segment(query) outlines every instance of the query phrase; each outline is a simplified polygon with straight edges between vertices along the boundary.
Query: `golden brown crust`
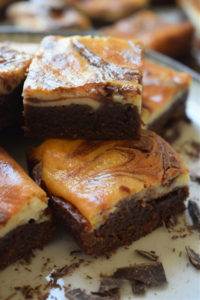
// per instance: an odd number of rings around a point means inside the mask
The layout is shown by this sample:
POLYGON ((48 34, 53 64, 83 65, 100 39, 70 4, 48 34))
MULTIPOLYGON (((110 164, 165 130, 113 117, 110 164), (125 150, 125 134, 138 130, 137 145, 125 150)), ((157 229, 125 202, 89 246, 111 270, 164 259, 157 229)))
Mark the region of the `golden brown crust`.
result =
POLYGON ((141 39, 145 44, 148 48, 172 56, 176 56, 181 54, 181 46, 183 52, 191 46, 191 41, 193 36, 194 30, 193 26, 188 22, 184 22, 177 24, 169 24, 165 22, 161 19, 154 13, 150 11, 142 11, 128 18, 118 22, 111 26, 106 27, 100 31, 102 35, 110 36, 127 39, 141 39), (183 45, 186 45, 184 50, 183 45))
POLYGON ((23 208, 25 204, 29 202, 32 198, 37 197, 42 201, 47 202, 46 193, 36 185, 33 181, 17 163, 9 156, 7 152, 0 148, 0 226, 6 224, 11 217, 18 213, 23 208))
POLYGON ((112 38, 86 37, 76 36, 68 38, 48 36, 43 40, 39 51, 33 60, 24 86, 24 97, 27 99, 37 99, 47 101, 69 99, 76 98, 80 99, 83 97, 97 100, 105 96, 105 88, 111 85, 118 95, 121 89, 123 90, 124 95, 137 95, 141 93, 141 88, 143 47, 140 42, 134 41, 128 41, 112 38))
MULTIPOLYGON (((132 196, 147 191, 150 198, 153 196, 154 188, 162 187, 168 191, 168 186, 182 175, 187 176, 188 171, 184 164, 172 148, 156 134, 150 131, 143 131, 140 141, 93 141, 75 140, 77 141, 51 139, 46 141, 39 147, 33 150, 32 154, 34 158, 42 163, 42 178, 49 192, 54 195, 65 199, 73 204, 90 223, 94 225, 98 214, 105 217, 107 212, 120 200, 128 196, 132 196)), ((144 200, 146 195, 143 195, 144 200)))
POLYGON ((65 3, 53 1, 48 1, 45 3, 39 3, 21 2, 13 4, 7 9, 7 14, 11 21, 16 25, 26 29, 38 31, 54 30, 63 29, 69 29, 86 30, 91 27, 91 23, 88 18, 65 3))

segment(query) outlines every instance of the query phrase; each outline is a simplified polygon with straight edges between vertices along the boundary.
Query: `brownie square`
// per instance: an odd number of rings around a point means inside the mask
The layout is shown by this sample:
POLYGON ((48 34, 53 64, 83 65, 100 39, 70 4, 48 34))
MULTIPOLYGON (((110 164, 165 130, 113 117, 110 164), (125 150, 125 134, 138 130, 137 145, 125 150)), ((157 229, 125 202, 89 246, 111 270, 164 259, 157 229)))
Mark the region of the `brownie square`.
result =
POLYGON ((127 39, 139 39, 144 42, 147 48, 152 50, 157 51, 170 56, 178 58, 186 56, 190 52, 194 33, 194 29, 190 22, 185 21, 180 23, 174 24, 170 24, 161 19, 158 15, 150 11, 143 11, 137 13, 110 26, 104 28, 99 32, 103 35, 127 39))
POLYGON ((141 107, 143 55, 143 48, 140 42, 136 41, 128 41, 111 38, 88 37, 75 36, 66 38, 57 36, 49 36, 44 39, 37 54, 30 65, 28 75, 24 85, 23 95, 24 101, 25 135, 38 138, 57 137, 77 138, 92 139, 138 139, 140 135, 140 121, 141 107))
POLYGON ((72 234, 83 251, 90 255, 105 255, 123 245, 127 245, 147 234, 168 220, 171 216, 181 212, 185 209, 184 202, 188 194, 188 170, 175 151, 163 140, 157 135, 150 131, 142 131, 140 140, 96 141, 56 139, 47 140, 40 146, 29 151, 29 166, 31 174, 38 184, 44 187, 50 198, 50 205, 56 219, 66 230, 72 234))
POLYGON ((177 72, 173 70, 157 64, 149 60, 145 60, 144 64, 143 83, 143 91, 142 114, 142 119, 148 129, 155 131, 160 134, 166 130, 170 126, 177 121, 182 119, 186 119, 185 108, 191 82, 191 75, 184 73, 177 72))
POLYGON ((0 131, 6 128, 14 125, 19 123, 22 119, 23 102, 21 96, 23 88, 23 83, 25 79, 25 75, 26 71, 37 48, 37 45, 33 44, 23 44, 8 42, 0 42, 0 131))
POLYGON ((20 258, 24 258, 31 254, 31 253, 34 248, 41 247, 47 243, 54 235, 55 228, 52 222, 51 213, 48 207, 48 199, 45 192, 38 186, 35 183, 15 161, 0 147, 0 258, 0 269, 3 269, 20 258))

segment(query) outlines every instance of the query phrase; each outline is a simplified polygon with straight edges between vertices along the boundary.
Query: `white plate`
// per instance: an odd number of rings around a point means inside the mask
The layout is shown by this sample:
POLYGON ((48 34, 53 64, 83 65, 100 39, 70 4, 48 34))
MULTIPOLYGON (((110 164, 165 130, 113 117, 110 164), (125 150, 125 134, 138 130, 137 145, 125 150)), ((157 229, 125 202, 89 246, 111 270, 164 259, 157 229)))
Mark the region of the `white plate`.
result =
MULTIPOLYGON (((200 273, 189 263, 185 250, 185 246, 188 245, 200 253, 199 232, 194 231, 189 235, 184 222, 191 224, 187 211, 179 218, 179 223, 176 229, 182 228, 183 232, 179 233, 173 232, 169 233, 166 228, 162 227, 156 230, 152 233, 135 242, 129 247, 122 247, 108 259, 103 257, 99 258, 94 258, 81 254, 74 256, 70 255, 70 252, 78 247, 70 236, 60 231, 54 240, 42 250, 34 250, 35 256, 29 265, 25 265, 20 262, 15 263, 0 273, 0 299, 5 299, 11 295, 14 296, 8 299, 19 300, 24 299, 21 293, 15 290, 15 287, 20 287, 29 285, 33 287, 40 285, 40 291, 44 294, 49 291, 49 295, 46 299, 66 299, 64 295, 64 286, 71 284, 72 288, 83 288, 89 291, 94 291, 98 289, 101 273, 109 275, 113 273, 118 267, 126 266, 137 263, 147 262, 147 260, 137 255, 134 251, 135 249, 150 250, 155 250, 159 257, 165 268, 168 284, 161 288, 155 288, 147 289, 146 296, 135 296, 133 297, 130 286, 126 286, 121 292, 121 299, 125 300, 138 298, 166 300, 172 299, 181 300, 195 300, 200 299, 200 273), (50 275, 55 269, 55 264, 59 268, 77 261, 80 257, 86 261, 79 266, 72 274, 59 279, 58 282, 62 289, 54 288, 44 290, 46 285, 50 279, 50 275), (185 238, 172 239, 173 235, 179 235, 187 233, 185 238), (50 261, 45 268, 44 264, 49 257, 50 261)), ((194 140, 200 143, 200 80, 197 74, 178 63, 162 55, 149 52, 148 57, 160 63, 174 68, 180 71, 189 71, 193 76, 193 82, 189 99, 187 111, 192 123, 188 124, 180 122, 181 134, 180 138, 173 144, 188 165, 192 173, 200 175, 200 159, 192 159, 184 153, 189 149, 188 141, 194 140)), ((27 148, 31 145, 35 145, 39 142, 25 139, 21 136, 14 136, 0 140, 1 144, 20 164, 26 168, 25 153, 27 148)), ((194 199, 200 203, 200 185, 192 181, 190 187, 190 199, 194 199)), ((32 299, 40 299, 36 294, 32 299)))

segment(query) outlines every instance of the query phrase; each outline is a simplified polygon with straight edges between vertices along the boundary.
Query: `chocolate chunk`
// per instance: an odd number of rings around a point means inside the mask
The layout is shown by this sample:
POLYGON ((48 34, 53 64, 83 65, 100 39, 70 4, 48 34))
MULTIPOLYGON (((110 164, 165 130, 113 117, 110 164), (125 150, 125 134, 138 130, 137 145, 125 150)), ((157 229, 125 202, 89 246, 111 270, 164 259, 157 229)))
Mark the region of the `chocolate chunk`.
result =
POLYGON ((139 281, 135 281, 135 280, 131 282, 132 290, 133 294, 140 295, 145 294, 146 289, 145 288, 145 284, 139 281))
POLYGON ((133 280, 139 281, 147 286, 158 286, 167 283, 165 272, 163 266, 161 262, 154 262, 156 263, 140 264, 129 267, 121 268, 116 271, 113 275, 112 277, 117 278, 130 280, 131 281, 135 281, 133 280))
POLYGON ((123 284, 123 280, 121 280, 109 277, 103 277, 103 279, 101 281, 99 289, 97 293, 94 293, 103 297, 108 297, 109 299, 111 298, 116 300, 120 299, 120 293, 119 293, 121 285, 123 284))
POLYGON ((200 255, 198 254, 188 246, 186 246, 186 250, 190 261, 193 266, 197 269, 200 270, 200 255))
POLYGON ((166 223, 166 227, 168 228, 171 227, 175 227, 173 226, 177 225, 177 217, 175 216, 171 216, 166 223))
POLYGON ((148 259, 153 261, 157 261, 159 257, 155 254, 154 253, 142 250, 135 249, 137 250, 134 251, 136 252, 140 255, 148 259))
POLYGON ((199 207, 196 202, 195 202, 191 200, 189 200, 188 204, 188 208, 189 214, 192 219, 194 228, 200 228, 200 211, 199 207))

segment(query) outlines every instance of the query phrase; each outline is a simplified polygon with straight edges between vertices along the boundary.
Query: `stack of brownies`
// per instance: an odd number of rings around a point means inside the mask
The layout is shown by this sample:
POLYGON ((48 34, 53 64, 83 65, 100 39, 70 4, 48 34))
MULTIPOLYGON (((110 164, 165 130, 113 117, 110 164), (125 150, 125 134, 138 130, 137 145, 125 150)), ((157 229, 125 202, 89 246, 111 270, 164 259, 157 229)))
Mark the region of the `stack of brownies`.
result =
POLYGON ((190 75, 177 73, 143 60, 143 48, 140 42, 106 37, 61 37, 49 36, 43 40, 29 67, 28 74, 23 87, 25 128, 25 136, 47 139, 39 147, 28 150, 28 162, 31 176, 40 187, 40 189, 4 151, 0 150, 0 173, 5 175, 0 177, 0 200, 0 254, 6 262, 1 268, 30 251, 23 246, 20 229, 23 229, 23 239, 28 241, 35 230, 36 241, 32 244, 33 248, 45 243, 53 236, 54 226, 49 224, 52 213, 56 222, 71 233, 84 252, 91 255, 105 255, 123 245, 127 245, 152 231, 172 216, 185 210, 184 201, 188 195, 188 170, 172 147, 155 133, 144 128, 145 117, 147 121, 146 127, 158 127, 163 115, 169 122, 173 106, 182 107, 189 87, 190 75), (16 255, 16 250, 8 251, 10 243, 21 253, 16 255), (48 229, 43 241, 41 226, 48 229), (143 90, 143 66, 144 68, 144 96, 142 101, 143 90), (48 207, 45 193, 42 189, 46 191, 49 200, 48 207), (156 98, 159 105, 151 105, 156 98), (164 86, 159 90, 159 83, 164 86))

